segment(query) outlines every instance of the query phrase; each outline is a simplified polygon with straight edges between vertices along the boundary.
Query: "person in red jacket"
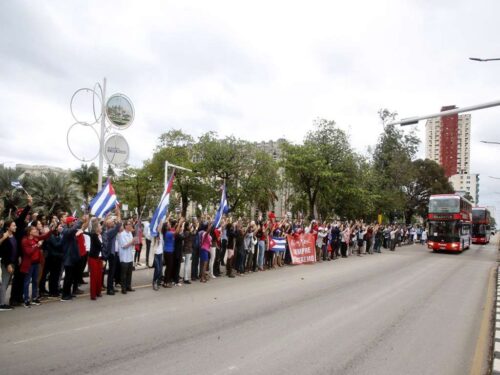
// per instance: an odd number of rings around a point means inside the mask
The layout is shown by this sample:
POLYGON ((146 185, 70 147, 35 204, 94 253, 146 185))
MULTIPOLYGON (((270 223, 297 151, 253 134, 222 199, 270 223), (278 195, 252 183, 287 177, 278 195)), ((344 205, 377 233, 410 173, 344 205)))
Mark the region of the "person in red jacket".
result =
POLYGON ((40 302, 38 294, 38 279, 39 265, 41 257, 41 252, 40 243, 42 241, 50 236, 51 232, 50 230, 46 233, 40 236, 38 228, 32 225, 28 227, 26 236, 22 240, 22 260, 20 268, 20 272, 24 274, 24 291, 23 295, 24 299, 24 306, 27 308, 31 307, 29 292, 29 284, 32 283, 32 304, 36 305, 40 305, 40 302))

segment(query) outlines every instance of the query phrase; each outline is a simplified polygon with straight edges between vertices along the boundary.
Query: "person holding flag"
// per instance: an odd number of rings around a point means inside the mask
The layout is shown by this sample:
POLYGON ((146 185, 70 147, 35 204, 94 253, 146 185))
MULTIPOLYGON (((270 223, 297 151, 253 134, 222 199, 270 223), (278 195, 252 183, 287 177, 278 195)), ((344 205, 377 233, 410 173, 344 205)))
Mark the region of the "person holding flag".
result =
POLYGON ((18 180, 15 180, 11 182, 11 185, 13 188, 22 190, 27 194, 25 195, 30 196, 28 192, 26 191, 22 185, 18 180))
POLYGON ((213 229, 214 228, 219 228, 221 225, 222 219, 224 214, 227 214, 229 211, 229 207, 227 199, 226 191, 226 187, 225 183, 222 187, 222 193, 220 203, 216 215, 212 224, 213 229))
POLYGON ((223 215, 229 213, 229 207, 227 199, 226 191, 226 187, 225 183, 221 188, 222 192, 220 203, 213 222, 212 222, 210 235, 212 236, 212 241, 213 243, 210 247, 209 273, 212 278, 217 278, 214 274, 214 266, 216 259, 217 238, 216 234, 220 235, 221 233, 219 229, 223 221, 223 215))
POLYGON ((112 210, 118 202, 114 189, 109 178, 108 178, 105 185, 97 195, 93 198, 89 204, 91 214, 99 218, 104 218, 108 212, 112 210))
POLYGON ((114 288, 114 277, 120 265, 119 260, 118 249, 116 245, 116 238, 122 227, 121 218, 121 212, 118 203, 115 208, 115 213, 116 217, 112 217, 108 214, 105 223, 106 229, 102 235, 103 243, 103 259, 107 262, 108 268, 108 273, 106 286, 107 290, 107 295, 114 295, 116 291, 114 288))
POLYGON ((14 220, 17 229, 14 234, 16 240, 17 246, 16 252, 13 256, 13 264, 14 270, 10 297, 9 306, 20 306, 24 302, 23 298, 24 276, 20 271, 19 259, 22 254, 22 240, 28 223, 26 219, 31 208, 33 200, 29 194, 27 197, 27 204, 24 209, 17 210, 18 215, 14 220))

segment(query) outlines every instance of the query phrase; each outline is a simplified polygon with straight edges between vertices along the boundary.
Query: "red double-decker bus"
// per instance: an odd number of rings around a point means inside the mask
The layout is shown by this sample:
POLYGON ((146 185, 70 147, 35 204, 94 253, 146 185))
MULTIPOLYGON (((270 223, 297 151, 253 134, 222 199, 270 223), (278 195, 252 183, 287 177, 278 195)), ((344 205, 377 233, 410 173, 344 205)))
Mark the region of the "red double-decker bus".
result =
POLYGON ((490 212, 487 208, 481 207, 474 207, 472 210, 472 243, 485 244, 489 243, 490 239, 491 229, 490 227, 491 223, 491 216, 490 212))
POLYGON ((428 248, 434 251, 441 250, 460 252, 470 247, 471 241, 471 224, 472 204, 466 199, 458 195, 450 194, 444 194, 442 195, 432 195, 429 200, 428 221, 428 248))

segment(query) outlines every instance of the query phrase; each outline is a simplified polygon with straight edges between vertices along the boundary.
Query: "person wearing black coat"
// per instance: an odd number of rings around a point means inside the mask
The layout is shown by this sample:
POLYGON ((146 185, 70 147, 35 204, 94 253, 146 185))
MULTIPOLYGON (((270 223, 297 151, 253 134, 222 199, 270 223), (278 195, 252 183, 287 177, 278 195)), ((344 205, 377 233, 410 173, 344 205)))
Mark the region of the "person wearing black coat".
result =
POLYGON ((27 197, 28 203, 26 207, 21 211, 18 217, 14 220, 16 224, 17 228, 15 233, 15 237, 17 242, 17 247, 13 265, 14 269, 12 283, 10 299, 9 306, 21 306, 23 303, 23 294, 24 278, 24 274, 20 272, 20 265, 19 258, 21 257, 22 251, 21 242, 28 224, 26 219, 31 208, 32 202, 32 198, 29 194, 27 197))
POLYGON ((49 239, 44 242, 44 246, 47 252, 46 265, 49 287, 49 297, 60 297, 59 288, 60 288, 59 281, 61 276, 63 260, 62 232, 63 228, 62 224, 59 224, 56 229, 49 238, 49 239))

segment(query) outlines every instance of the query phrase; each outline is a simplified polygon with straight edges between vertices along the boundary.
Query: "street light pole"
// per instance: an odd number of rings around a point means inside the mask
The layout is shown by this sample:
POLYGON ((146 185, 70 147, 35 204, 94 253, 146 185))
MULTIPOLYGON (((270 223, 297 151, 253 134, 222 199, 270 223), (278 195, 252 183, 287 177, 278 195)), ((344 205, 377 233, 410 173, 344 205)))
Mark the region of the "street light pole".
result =
POLYGON ((98 191, 102 190, 103 169, 104 155, 104 143, 106 124, 105 125, 106 113, 106 100, 105 102, 106 94, 106 78, 104 78, 103 83, 102 92, 101 125, 99 144, 99 159, 98 182, 98 191))
POLYGON ((479 142, 487 144, 500 144, 500 142, 492 141, 486 141, 482 140, 479 142))
POLYGON ((469 106, 467 107, 457 108, 428 115, 411 117, 392 122, 387 125, 398 125, 404 126, 417 124, 421 120, 438 117, 442 117, 456 114, 464 112, 468 112, 481 109, 489 108, 497 106, 500 106, 500 99, 495 101, 489 102, 476 105, 469 106))
POLYGON ((164 186, 165 190, 167 188, 168 180, 168 166, 173 167, 176 169, 183 170, 191 172, 193 172, 192 170, 187 168, 183 167, 170 163, 167 161, 165 161, 165 171, 164 182, 164 186))
POLYGON ((475 61, 481 62, 496 61, 500 60, 500 58, 486 58, 486 59, 474 57, 469 57, 470 60, 475 61))

